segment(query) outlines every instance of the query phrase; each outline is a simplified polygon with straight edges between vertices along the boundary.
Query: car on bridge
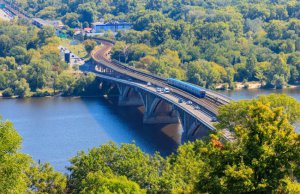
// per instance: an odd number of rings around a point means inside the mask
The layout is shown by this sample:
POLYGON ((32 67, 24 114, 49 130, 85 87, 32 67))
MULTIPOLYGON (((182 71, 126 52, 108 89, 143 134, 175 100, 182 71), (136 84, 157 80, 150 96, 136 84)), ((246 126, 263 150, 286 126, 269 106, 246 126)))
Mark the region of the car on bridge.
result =
POLYGON ((196 111, 197 110, 200 110, 201 109, 200 106, 199 107, 198 105, 194 107, 196 111))
POLYGON ((150 86, 148 87, 152 86, 152 83, 151 82, 147 82, 147 86, 150 86))
POLYGON ((162 93, 162 88, 158 87, 157 86, 156 91, 160 93, 161 91, 162 93))
POLYGON ((192 105, 193 104, 192 101, 188 100, 190 101, 187 101, 187 105, 192 105))
POLYGON ((164 93, 166 93, 166 94, 170 93, 170 89, 167 87, 164 88, 164 93))
POLYGON ((184 102, 183 98, 179 98, 178 103, 183 103, 184 102))
POLYGON ((217 120, 218 122, 217 117, 212 117, 211 122, 217 122, 217 120))

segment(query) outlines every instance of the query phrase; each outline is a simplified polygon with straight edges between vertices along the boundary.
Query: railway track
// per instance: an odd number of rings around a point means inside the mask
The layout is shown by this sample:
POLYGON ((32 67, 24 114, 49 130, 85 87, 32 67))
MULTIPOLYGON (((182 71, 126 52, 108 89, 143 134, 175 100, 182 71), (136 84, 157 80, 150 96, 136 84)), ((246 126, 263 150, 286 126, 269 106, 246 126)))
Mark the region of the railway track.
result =
POLYGON ((185 99, 190 100, 199 105, 207 111, 211 113, 211 116, 216 116, 218 113, 218 108, 220 105, 227 104, 229 100, 223 98, 222 96, 216 98, 216 97, 212 95, 211 91, 207 92, 207 98, 199 98, 191 94, 172 86, 167 84, 166 79, 140 71, 132 67, 127 66, 120 63, 109 58, 109 53, 112 47, 113 47, 113 43, 110 41, 101 40, 102 47, 94 52, 92 54, 93 59, 103 65, 117 72, 131 77, 138 80, 145 82, 145 83, 150 82, 154 85, 161 87, 169 87, 173 93, 180 96, 185 99))

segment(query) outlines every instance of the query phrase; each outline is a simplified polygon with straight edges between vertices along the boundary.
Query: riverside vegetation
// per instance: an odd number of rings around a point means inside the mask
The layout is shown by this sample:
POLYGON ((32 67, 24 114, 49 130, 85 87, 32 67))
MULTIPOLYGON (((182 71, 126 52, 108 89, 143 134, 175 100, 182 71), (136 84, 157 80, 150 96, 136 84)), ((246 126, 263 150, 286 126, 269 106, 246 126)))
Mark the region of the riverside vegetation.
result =
POLYGON ((210 1, 202 0, 191 0, 187 1, 179 0, 111 0, 103 1, 89 0, 85 1, 79 0, 48 0, 42 1, 30 0, 17 0, 13 2, 33 16, 48 19, 61 19, 70 29, 82 26, 87 27, 102 17, 106 21, 116 20, 130 22, 133 26, 132 30, 119 32, 116 37, 117 41, 112 53, 113 58, 164 77, 172 77, 184 80, 210 88, 215 88, 216 84, 223 83, 224 87, 235 88, 235 82, 259 81, 263 87, 281 88, 288 84, 299 84, 300 76, 299 72, 300 68, 300 2, 296 0, 217 0, 210 1))
POLYGON ((71 159, 71 164, 68 168, 70 174, 66 176, 54 171, 49 164, 37 164, 27 155, 20 153, 21 138, 13 127, 12 123, 8 121, 0 121, 0 193, 92 193, 200 193, 300 193, 300 185, 297 181, 300 177, 300 135, 296 133, 293 124, 298 122, 300 118, 300 103, 294 99, 285 95, 277 95, 273 94, 268 96, 262 96, 257 99, 233 102, 220 108, 219 122, 216 126, 218 130, 226 128, 234 132, 234 142, 221 142, 219 132, 213 133, 205 139, 180 145, 177 152, 164 158, 158 153, 151 155, 144 153, 134 144, 125 144, 117 145, 112 142, 90 150, 86 152, 80 152, 71 159))
MULTIPOLYGON (((299 12, 300 2, 295 0, 264 0, 260 1, 232 0, 222 0, 214 1, 194 0, 190 1, 172 0, 167 1, 159 0, 143 0, 139 1, 129 0, 96 1, 66 0, 47 0, 40 2, 33 0, 17 0, 13 3, 33 17, 40 17, 44 19, 61 19, 67 26, 67 34, 73 36, 73 29, 77 27, 88 27, 103 17, 105 21, 117 20, 130 22, 134 26, 131 30, 119 32, 116 36, 117 41, 112 51, 112 58, 163 77, 172 77, 183 80, 209 88, 215 88, 217 84, 223 84, 223 89, 235 88, 235 82, 259 81, 263 87, 281 88, 288 84, 298 84, 300 79, 300 16, 299 12)), ((14 20, 12 24, 5 22, 1 22, 0 49, 0 90, 4 90, 3 95, 24 97, 33 95, 38 96, 48 95, 50 91, 60 91, 65 95, 80 95, 91 94, 95 87, 88 86, 95 81, 94 75, 75 74, 67 70, 68 66, 60 60, 57 48, 60 40, 53 36, 55 32, 48 27, 40 30, 21 20, 14 20)), ((95 42, 88 41, 85 47, 89 53, 94 46, 95 42)), ((107 36, 111 36, 108 31, 107 36)))
MULTIPOLYGON (((12 23, 0 21, 0 90, 4 97, 18 96, 18 97, 41 96, 46 96, 55 94, 59 92, 66 96, 71 95, 86 95, 95 94, 95 90, 97 90, 97 82, 93 74, 89 74, 85 75, 74 70, 61 60, 58 47, 60 43, 60 39, 55 36, 54 29, 48 27, 41 29, 39 29, 33 26, 27 25, 25 21, 20 20, 18 21, 13 21, 12 23)), ((85 47, 89 50, 95 44, 88 41, 85 47)))

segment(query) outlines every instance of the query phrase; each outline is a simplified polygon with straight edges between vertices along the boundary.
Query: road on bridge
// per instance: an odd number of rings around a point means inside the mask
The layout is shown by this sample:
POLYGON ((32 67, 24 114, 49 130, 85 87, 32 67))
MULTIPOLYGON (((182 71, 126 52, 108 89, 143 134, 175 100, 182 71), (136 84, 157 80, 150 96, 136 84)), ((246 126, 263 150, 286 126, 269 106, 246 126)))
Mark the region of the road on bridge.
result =
MULTIPOLYGON (((173 87, 167 84, 165 79, 142 72, 135 69, 119 63, 110 59, 110 52, 114 44, 108 41, 103 40, 99 42, 101 42, 101 46, 96 49, 92 52, 92 58, 99 63, 118 73, 134 78, 135 80, 139 80, 139 82, 125 80, 126 82, 130 82, 135 85, 145 90, 149 90, 159 96, 177 106, 194 116, 198 120, 204 124, 211 129, 215 129, 214 124, 212 118, 218 115, 218 109, 220 105, 227 104, 230 100, 227 98, 211 91, 208 91, 210 96, 203 98, 199 98, 188 93, 175 87, 173 87), (160 93, 156 92, 155 87, 150 87, 146 85, 149 81, 152 85, 164 88, 167 87, 171 89, 171 94, 160 93), (192 101, 193 103, 191 106, 186 103, 179 103, 177 99, 182 98, 188 101, 192 101), (194 106, 199 106, 202 108, 200 110, 196 110, 194 106)), ((226 139, 231 139, 231 134, 227 130, 223 130, 223 134, 226 139)))

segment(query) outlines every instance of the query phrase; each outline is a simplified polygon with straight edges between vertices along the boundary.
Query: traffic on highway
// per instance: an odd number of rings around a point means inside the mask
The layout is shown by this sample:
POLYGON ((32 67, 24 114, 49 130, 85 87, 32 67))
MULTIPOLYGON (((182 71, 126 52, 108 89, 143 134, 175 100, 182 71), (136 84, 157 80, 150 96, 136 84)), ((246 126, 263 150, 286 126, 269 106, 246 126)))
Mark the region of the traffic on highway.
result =
MULTIPOLYGON (((132 67, 127 66, 109 58, 109 54, 114 44, 110 41, 102 40, 97 41, 101 43, 101 47, 92 52, 92 58, 97 62, 103 66, 107 67, 111 71, 119 73, 120 75, 124 75, 126 81, 132 82, 132 84, 137 84, 145 89, 148 88, 152 91, 157 93, 166 99, 171 100, 176 104, 191 113, 200 121, 207 123, 210 128, 214 129, 214 122, 217 122, 217 118, 219 106, 228 103, 229 99, 217 94, 211 91, 207 91, 199 87, 198 88, 194 85, 190 84, 190 88, 179 87, 173 83, 170 84, 170 81, 175 82, 176 80, 172 79, 166 79, 140 71, 132 67)), ((177 80, 181 85, 182 81, 177 80)))

